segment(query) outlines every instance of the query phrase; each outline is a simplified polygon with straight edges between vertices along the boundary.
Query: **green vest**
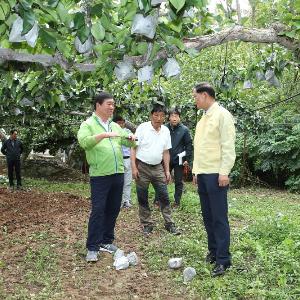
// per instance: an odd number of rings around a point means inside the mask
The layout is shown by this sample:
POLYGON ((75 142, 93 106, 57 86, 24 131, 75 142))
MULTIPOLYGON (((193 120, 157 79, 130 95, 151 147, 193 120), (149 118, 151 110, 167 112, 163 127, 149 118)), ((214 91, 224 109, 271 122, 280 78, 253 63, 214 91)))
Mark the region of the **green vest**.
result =
POLYGON ((78 132, 77 137, 80 145, 85 151, 87 161, 89 165, 89 172, 90 176, 105 176, 120 173, 124 173, 123 157, 122 150, 122 145, 129 147, 135 146, 135 143, 127 139, 128 133, 120 127, 117 123, 110 121, 109 124, 109 132, 118 132, 121 137, 105 138, 98 143, 95 138, 95 135, 105 132, 107 130, 103 127, 95 113, 92 116, 82 123, 78 132))

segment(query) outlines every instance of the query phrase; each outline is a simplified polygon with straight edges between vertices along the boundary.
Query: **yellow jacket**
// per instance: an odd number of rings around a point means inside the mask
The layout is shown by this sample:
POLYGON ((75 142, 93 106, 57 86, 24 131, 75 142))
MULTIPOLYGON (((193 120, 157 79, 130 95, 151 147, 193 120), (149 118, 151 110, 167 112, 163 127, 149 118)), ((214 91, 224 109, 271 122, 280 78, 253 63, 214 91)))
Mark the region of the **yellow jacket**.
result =
POLYGON ((235 129, 233 116, 226 109, 222 107, 216 102, 215 102, 202 117, 197 124, 194 140, 194 151, 193 174, 208 174, 217 173, 221 175, 229 175, 234 163, 236 157, 235 150, 235 129))

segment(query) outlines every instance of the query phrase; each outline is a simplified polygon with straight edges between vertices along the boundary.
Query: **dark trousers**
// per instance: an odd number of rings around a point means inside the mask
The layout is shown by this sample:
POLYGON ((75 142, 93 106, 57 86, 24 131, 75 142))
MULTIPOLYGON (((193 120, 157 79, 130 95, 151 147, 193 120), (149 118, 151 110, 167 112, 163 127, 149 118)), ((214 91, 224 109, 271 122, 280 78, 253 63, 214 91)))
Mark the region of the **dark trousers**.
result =
POLYGON ((174 197, 175 203, 179 205, 182 196, 183 188, 183 165, 170 165, 170 173, 174 168, 174 178, 175 190, 174 197))
MULTIPOLYGON (((174 180, 175 188, 174 199, 175 203, 179 205, 182 196, 183 188, 183 165, 174 165, 170 164, 170 171, 171 173, 174 168, 174 180)), ((155 193, 155 197, 154 202, 159 202, 159 198, 158 193, 155 193)))
POLYGON ((16 174, 17 183, 17 186, 21 186, 21 168, 20 160, 18 159, 14 160, 7 160, 8 176, 9 180, 9 184, 11 187, 14 186, 14 170, 16 174))
POLYGON ((113 242, 114 238, 114 230, 117 218, 120 210, 124 180, 124 174, 112 174, 114 175, 92 177, 90 178, 91 192, 91 212, 88 225, 88 234, 86 246, 89 251, 99 251, 100 244, 109 244, 113 242))
POLYGON ((216 258, 216 264, 225 264, 225 265, 230 263, 231 257, 229 250, 230 242, 230 229, 228 219, 228 212, 227 193, 228 187, 219 187, 218 182, 219 174, 201 174, 197 176, 198 190, 200 198, 201 207, 204 224, 207 233, 208 241, 208 249, 216 258))

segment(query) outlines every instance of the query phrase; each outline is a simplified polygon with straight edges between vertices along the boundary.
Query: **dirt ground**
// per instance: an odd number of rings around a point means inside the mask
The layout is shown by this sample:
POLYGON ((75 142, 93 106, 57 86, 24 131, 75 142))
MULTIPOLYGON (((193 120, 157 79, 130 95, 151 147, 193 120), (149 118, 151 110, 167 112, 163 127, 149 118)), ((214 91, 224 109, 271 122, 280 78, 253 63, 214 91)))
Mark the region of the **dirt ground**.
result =
MULTIPOLYGON (((89 212, 89 200, 78 196, 66 193, 44 193, 36 191, 23 191, 10 193, 7 189, 0 188, 0 254, 0 275, 2 272, 2 288, 9 299, 17 296, 20 289, 30 290, 30 294, 35 295, 45 288, 38 280, 28 280, 28 253, 46 245, 54 253, 49 256, 49 266, 54 256, 57 262, 56 267, 49 270, 49 280, 57 289, 57 294, 53 294, 54 299, 167 299, 186 299, 184 290, 177 290, 168 277, 169 270, 159 274, 151 272, 147 267, 144 257, 143 244, 147 242, 147 238, 143 236, 139 228, 136 208, 122 211, 118 219, 116 231, 116 244, 127 253, 135 250, 140 260, 139 265, 125 270, 117 271, 112 267, 113 259, 111 254, 105 253, 100 256, 100 261, 89 265, 84 261, 85 251, 86 224, 89 212)), ((35 260, 34 253, 31 259, 35 260)))

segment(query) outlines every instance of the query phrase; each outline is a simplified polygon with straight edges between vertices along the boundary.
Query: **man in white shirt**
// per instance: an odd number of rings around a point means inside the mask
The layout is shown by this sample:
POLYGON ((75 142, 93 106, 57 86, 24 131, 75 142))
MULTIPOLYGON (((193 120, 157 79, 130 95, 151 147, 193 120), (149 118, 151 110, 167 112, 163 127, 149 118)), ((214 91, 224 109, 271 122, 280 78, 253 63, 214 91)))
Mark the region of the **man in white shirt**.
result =
POLYGON ((172 147, 169 129, 163 125, 166 113, 163 105, 155 104, 152 109, 150 117, 151 121, 143 123, 137 127, 135 136, 136 136, 138 140, 136 148, 132 149, 131 153, 132 173, 133 177, 136 181, 136 188, 139 207, 139 215, 144 234, 150 234, 153 229, 153 222, 151 219, 151 213, 148 200, 148 192, 149 184, 151 183, 159 197, 160 203, 160 208, 165 221, 165 226, 166 230, 173 234, 177 235, 181 233, 176 228, 171 216, 171 211, 167 185, 170 181, 171 177, 169 170, 170 157, 169 150, 172 147))

